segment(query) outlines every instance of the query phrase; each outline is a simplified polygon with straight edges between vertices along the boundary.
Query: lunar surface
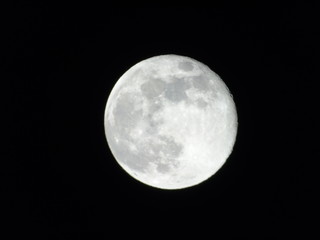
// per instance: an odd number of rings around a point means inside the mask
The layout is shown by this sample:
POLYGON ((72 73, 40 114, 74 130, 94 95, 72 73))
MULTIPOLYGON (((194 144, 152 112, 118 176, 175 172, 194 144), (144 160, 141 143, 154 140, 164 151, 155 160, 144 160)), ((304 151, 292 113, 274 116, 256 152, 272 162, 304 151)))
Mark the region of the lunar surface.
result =
POLYGON ((237 131, 237 114, 234 101, 227 87, 220 77, 202 63, 191 58, 177 55, 161 55, 144 60, 131 67, 117 82, 112 90, 107 102, 105 113, 105 131, 108 144, 115 158, 121 167, 131 176, 141 182, 154 187, 164 189, 180 189, 196 185, 204 181, 216 173, 225 162, 231 153, 235 142, 237 131))

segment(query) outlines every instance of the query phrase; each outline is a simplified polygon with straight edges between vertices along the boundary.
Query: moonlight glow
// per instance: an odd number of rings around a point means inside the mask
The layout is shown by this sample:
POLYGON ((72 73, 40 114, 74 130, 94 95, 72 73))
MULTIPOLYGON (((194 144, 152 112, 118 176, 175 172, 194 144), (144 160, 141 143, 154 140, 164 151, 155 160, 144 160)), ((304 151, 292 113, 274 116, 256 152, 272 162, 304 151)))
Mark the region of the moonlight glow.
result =
POLYGON ((235 105, 229 90, 220 77, 202 63, 188 57, 173 55, 163 55, 144 60, 133 66, 118 80, 109 96, 105 112, 105 130, 108 144, 116 160, 125 171, 137 180, 154 187, 165 189, 179 189, 189 187, 200 183, 207 179, 219 170, 231 153, 237 133, 237 115, 235 105))

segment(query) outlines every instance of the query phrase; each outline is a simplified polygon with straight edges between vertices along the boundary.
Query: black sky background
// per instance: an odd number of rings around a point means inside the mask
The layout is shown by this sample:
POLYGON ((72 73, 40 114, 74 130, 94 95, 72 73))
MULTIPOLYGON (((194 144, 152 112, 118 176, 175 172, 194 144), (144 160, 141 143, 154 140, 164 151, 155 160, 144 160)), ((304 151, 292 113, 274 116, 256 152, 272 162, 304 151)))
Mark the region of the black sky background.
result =
POLYGON ((318 128, 319 98, 316 67, 319 27, 315 18, 319 9, 313 4, 292 1, 288 4, 269 5, 261 3, 213 4, 209 6, 168 7, 160 6, 138 7, 116 7, 110 4, 39 4, 23 1, 2 7, 1 34, 4 41, 1 61, 4 103, 3 146, 1 161, 1 217, 5 222, 4 227, 12 237, 29 236, 45 239, 67 239, 85 236, 109 236, 116 233, 118 237, 129 234, 135 237, 170 236, 195 236, 199 239, 221 235, 239 237, 291 236, 313 234, 319 217, 317 210, 319 185, 317 162, 319 161, 318 128), (198 186, 178 191, 166 191, 149 187, 133 179, 122 170, 112 156, 105 139, 103 124, 104 110, 108 95, 118 78, 135 63, 152 56, 171 53, 188 56, 205 63, 223 79, 232 93, 237 107, 239 124, 237 140, 232 154, 224 166, 211 178, 198 186))

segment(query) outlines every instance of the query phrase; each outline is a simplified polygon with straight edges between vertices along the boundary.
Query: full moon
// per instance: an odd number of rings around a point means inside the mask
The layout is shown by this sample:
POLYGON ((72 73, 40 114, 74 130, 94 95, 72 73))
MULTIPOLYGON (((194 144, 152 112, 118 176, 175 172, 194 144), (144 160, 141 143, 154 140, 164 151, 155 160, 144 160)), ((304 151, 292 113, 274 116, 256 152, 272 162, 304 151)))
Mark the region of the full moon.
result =
POLYGON ((196 185, 206 180, 216 173, 226 161, 232 151, 236 137, 238 125, 236 108, 231 94, 226 85, 217 74, 212 71, 209 67, 198 61, 188 57, 175 55, 159 55, 139 62, 122 75, 113 88, 109 96, 106 106, 104 120, 105 132, 108 144, 114 157, 121 167, 131 176, 141 182, 150 186, 162 189, 181 189, 196 185))

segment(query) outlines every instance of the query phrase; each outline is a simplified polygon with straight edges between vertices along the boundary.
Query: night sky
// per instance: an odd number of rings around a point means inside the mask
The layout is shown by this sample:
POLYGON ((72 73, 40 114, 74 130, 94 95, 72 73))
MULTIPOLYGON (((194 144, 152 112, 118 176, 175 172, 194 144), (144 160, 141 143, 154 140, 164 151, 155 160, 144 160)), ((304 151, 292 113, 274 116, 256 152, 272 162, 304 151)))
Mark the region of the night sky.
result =
POLYGON ((319 184, 319 171, 316 165, 320 158, 319 137, 319 92, 316 65, 319 30, 316 19, 319 9, 314 5, 292 1, 288 4, 269 5, 260 3, 215 4, 204 6, 196 1, 190 6, 167 6, 121 7, 106 3, 65 5, 14 1, 1 9, 1 39, 5 41, 1 48, 1 86, 4 106, 1 118, 5 119, 1 157, 1 217, 6 222, 2 226, 13 238, 23 236, 44 239, 69 239, 84 237, 108 238, 129 236, 142 238, 195 236, 199 239, 221 235, 237 237, 292 236, 312 234, 316 227, 319 184), (106 142, 103 123, 105 105, 111 89, 122 74, 138 61, 161 54, 175 54, 188 56, 206 64, 221 77, 230 89, 237 107, 239 124, 235 149, 224 166, 210 179, 197 186, 177 191, 166 191, 150 187, 131 178, 115 161, 106 142))

